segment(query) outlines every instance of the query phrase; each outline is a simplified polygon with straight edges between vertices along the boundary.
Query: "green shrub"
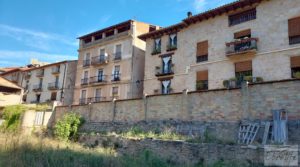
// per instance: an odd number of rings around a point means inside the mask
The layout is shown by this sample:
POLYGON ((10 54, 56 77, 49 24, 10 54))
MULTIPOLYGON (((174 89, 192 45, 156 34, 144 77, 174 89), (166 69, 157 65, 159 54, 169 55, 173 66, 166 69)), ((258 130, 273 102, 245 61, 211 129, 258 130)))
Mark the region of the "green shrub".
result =
POLYGON ((244 80, 249 82, 252 83, 253 81, 253 77, 251 76, 244 76, 244 80))
POLYGON ((296 72, 292 75, 296 78, 300 78, 300 72, 296 72))
POLYGON ((78 130, 81 125, 82 125, 84 121, 82 117, 80 115, 73 113, 69 113, 65 115, 64 116, 64 117, 56 123, 55 127, 54 128, 54 133, 57 138, 61 140, 67 140, 76 139, 78 130))
POLYGON ((263 82, 263 78, 261 77, 256 77, 256 82, 263 82))
POLYGON ((224 80, 223 82, 223 86, 226 88, 230 87, 229 86, 229 80, 224 80))
POLYGON ((27 109, 24 106, 20 105, 11 105, 13 106, 8 106, 4 108, 4 111, 2 116, 5 121, 4 122, 1 126, 1 130, 5 132, 16 132, 20 130, 21 120, 23 112, 27 109))

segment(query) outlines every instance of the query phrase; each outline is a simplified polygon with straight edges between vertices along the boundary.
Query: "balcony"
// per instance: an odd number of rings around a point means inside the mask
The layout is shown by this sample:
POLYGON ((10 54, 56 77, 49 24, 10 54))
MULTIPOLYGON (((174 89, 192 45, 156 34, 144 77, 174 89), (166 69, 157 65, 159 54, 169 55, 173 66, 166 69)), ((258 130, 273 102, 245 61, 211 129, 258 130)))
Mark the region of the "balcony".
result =
POLYGON ((88 104, 88 99, 86 98, 80 98, 79 101, 80 106, 81 105, 88 104))
POLYGON ((114 73, 116 74, 112 74, 112 80, 110 81, 115 82, 119 81, 122 79, 120 78, 121 74, 119 73, 114 73))
POLYGON ((52 70, 52 74, 59 74, 60 72, 60 67, 53 67, 52 70))
POLYGON ((100 75, 98 76, 90 77, 90 79, 89 83, 92 84, 97 84, 106 83, 107 82, 106 79, 107 76, 105 75, 100 75))
POLYGON ((90 99, 89 97, 87 101, 90 103, 95 103, 103 101, 107 100, 106 99, 106 97, 91 97, 90 99))
POLYGON ((91 64, 94 65, 98 65, 107 64, 109 60, 108 56, 103 55, 99 55, 101 56, 92 57, 92 61, 91 64))
POLYGON ((44 77, 44 70, 38 70, 36 73, 36 77, 44 77))
POLYGON ((162 53, 161 52, 161 47, 157 47, 159 48, 154 48, 151 54, 153 55, 158 54, 162 53))
POLYGON ((83 67, 89 67, 91 63, 90 64, 90 59, 85 59, 87 60, 83 60, 83 67))
POLYGON ((81 80, 81 85, 88 85, 89 81, 89 79, 88 78, 84 78, 82 79, 81 80))
POLYGON ((32 90, 36 92, 38 92, 42 91, 42 84, 37 84, 39 85, 33 85, 33 89, 32 90))
POLYGON ((121 60, 122 58, 122 52, 116 52, 114 55, 114 60, 116 61, 117 60, 121 60))
POLYGON ((48 90, 58 90, 59 88, 59 83, 58 82, 54 82, 52 83, 48 83, 48 90))
POLYGON ((172 51, 177 49, 177 44, 168 44, 167 47, 167 51, 172 51))
POLYGON ((127 30, 127 31, 122 32, 115 34, 114 34, 111 36, 106 37, 96 40, 92 41, 92 40, 88 42, 82 42, 82 45, 81 43, 80 48, 84 48, 92 46, 96 44, 97 44, 105 42, 110 41, 123 37, 129 36, 133 33, 132 32, 131 30, 127 30))
POLYGON ((170 64, 172 65, 167 65, 169 66, 165 67, 156 66, 155 71, 155 75, 158 77, 162 76, 173 75, 174 73, 174 69, 173 71, 174 65, 175 64, 170 64))
POLYGON ((229 56, 238 55, 251 54, 255 54, 257 50, 257 46, 258 38, 247 38, 243 39, 239 39, 233 42, 227 43, 226 44, 226 56, 231 57, 229 56))

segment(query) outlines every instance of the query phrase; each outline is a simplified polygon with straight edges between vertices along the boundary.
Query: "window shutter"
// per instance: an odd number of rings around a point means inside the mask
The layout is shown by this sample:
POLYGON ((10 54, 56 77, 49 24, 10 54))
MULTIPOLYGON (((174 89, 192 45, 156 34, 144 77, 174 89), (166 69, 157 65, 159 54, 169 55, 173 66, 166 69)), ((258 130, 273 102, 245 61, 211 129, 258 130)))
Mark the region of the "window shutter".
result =
POLYGON ((197 56, 203 56, 208 55, 208 41, 205 41, 197 43, 197 56))
POLYGON ((294 56, 296 57, 291 57, 291 68, 300 67, 300 56, 294 56))
POLYGON ((241 62, 235 63, 235 72, 239 72, 250 71, 252 70, 252 61, 244 61, 246 62, 241 62))
POLYGON ((295 18, 291 19, 288 20, 289 32, 289 37, 298 36, 300 36, 300 17, 295 18))
POLYGON ((239 32, 234 33, 234 38, 236 39, 246 36, 250 36, 251 34, 251 29, 246 29, 248 30, 244 30, 239 32))
POLYGON ((197 81, 204 81, 208 80, 208 71, 207 70, 205 71, 198 71, 197 74, 197 81))

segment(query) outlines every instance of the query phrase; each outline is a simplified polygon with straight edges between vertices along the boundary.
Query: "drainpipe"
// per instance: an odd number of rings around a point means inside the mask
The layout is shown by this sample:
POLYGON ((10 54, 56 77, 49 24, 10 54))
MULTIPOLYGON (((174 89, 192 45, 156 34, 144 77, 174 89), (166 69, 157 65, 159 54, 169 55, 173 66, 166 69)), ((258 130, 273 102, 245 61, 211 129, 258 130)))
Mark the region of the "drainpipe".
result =
POLYGON ((64 86, 66 74, 65 76, 67 64, 67 61, 64 65, 64 69, 63 80, 61 91, 61 94, 60 99, 63 104, 64 104, 64 100, 62 100, 64 92, 64 86))

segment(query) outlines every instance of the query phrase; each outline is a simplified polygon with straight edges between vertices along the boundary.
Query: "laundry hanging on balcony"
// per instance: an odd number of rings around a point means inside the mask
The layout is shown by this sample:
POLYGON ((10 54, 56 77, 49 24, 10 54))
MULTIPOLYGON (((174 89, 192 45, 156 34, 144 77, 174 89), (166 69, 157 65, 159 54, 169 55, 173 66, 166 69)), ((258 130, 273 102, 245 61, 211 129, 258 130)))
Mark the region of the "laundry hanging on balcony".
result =
POLYGON ((170 84, 170 80, 164 80, 166 81, 162 81, 163 89, 163 94, 168 94, 168 88, 170 84))
POLYGON ((169 62, 171 59, 171 57, 164 57, 163 60, 163 73, 165 73, 169 71, 169 62))

